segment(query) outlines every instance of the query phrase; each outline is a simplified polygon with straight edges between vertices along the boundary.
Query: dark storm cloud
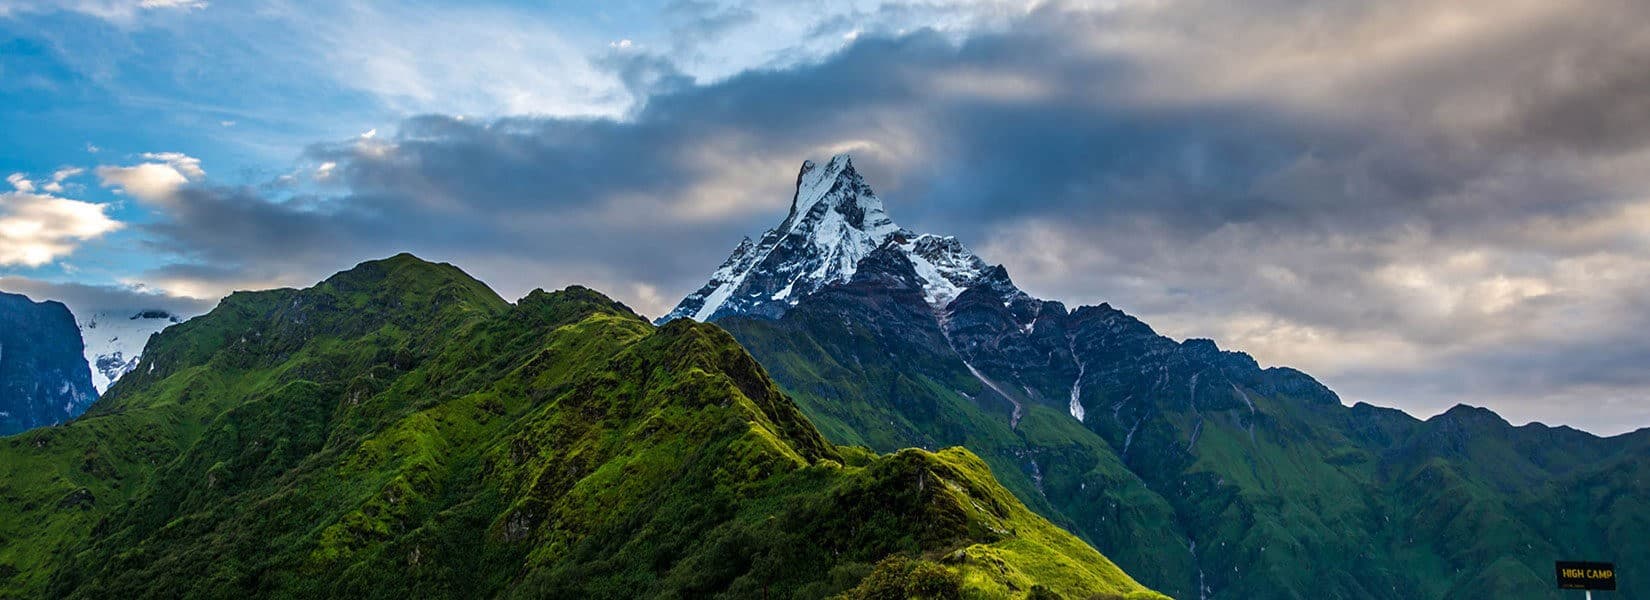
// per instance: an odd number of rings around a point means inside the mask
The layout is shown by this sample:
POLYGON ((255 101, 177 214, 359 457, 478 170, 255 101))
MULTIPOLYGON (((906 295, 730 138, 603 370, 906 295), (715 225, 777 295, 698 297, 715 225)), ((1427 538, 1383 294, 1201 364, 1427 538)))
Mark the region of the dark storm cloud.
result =
POLYGON ((1560 144, 1587 153, 1610 153, 1641 147, 1650 135, 1650 104, 1642 101, 1650 96, 1650 49, 1640 49, 1636 55, 1610 56, 1576 65, 1578 81, 1556 90, 1540 90, 1521 98, 1517 118, 1507 120, 1501 133, 1513 141, 1539 145, 1560 144))
POLYGON ((1002 263, 1031 291, 1076 302, 1110 301, 1179 336, 1206 336, 1315 371, 1350 399, 1429 409, 1444 400, 1481 401, 1517 417, 1553 419, 1553 403, 1599 398, 1633 425, 1644 425, 1650 347, 1615 335, 1650 309, 1641 281, 1650 276, 1649 154, 1646 7, 1610 0, 1556 10, 1544 3, 1299 2, 1275 0, 1253 4, 1181 1, 1095 12, 1046 7, 1016 19, 1008 29, 956 39, 933 31, 864 37, 826 60, 694 86, 658 55, 613 54, 604 65, 647 99, 626 120, 518 118, 479 121, 440 116, 409 118, 393 137, 316 145, 307 158, 336 164, 330 193, 277 202, 248 189, 190 187, 152 230, 174 253, 195 259, 154 275, 169 280, 306 283, 359 259, 406 250, 461 264, 508 294, 577 282, 596 285, 654 314, 697 285, 742 235, 753 235, 782 218, 800 160, 850 150, 899 222, 914 229, 953 234, 1002 263), (198 263, 217 265, 218 273, 188 273, 198 263))

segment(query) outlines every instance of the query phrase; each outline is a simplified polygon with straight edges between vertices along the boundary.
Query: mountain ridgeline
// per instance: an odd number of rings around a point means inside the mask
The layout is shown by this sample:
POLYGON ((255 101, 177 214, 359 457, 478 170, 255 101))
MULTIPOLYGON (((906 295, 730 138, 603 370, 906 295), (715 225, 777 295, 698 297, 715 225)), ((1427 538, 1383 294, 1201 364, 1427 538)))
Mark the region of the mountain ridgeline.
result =
POLYGON ((918 233, 896 226, 845 155, 820 166, 804 163, 791 211, 779 227, 739 246, 709 281, 659 322, 687 316, 717 322, 748 348, 831 441, 883 450, 967 445, 1028 506, 1093 544, 1144 584, 1179 598, 1334 598, 1559 597, 1552 576, 1553 560, 1579 557, 1615 561, 1622 573, 1650 572, 1650 431, 1608 438, 1537 424, 1514 427, 1488 410, 1461 406, 1423 422, 1397 410, 1343 404, 1333 392, 1304 373, 1286 368, 1262 368, 1246 354, 1221 350, 1210 340, 1173 341, 1111 305, 1069 308, 1021 292, 1001 266, 990 266, 953 238, 918 233))
POLYGON ((618 303, 584 287, 530 294, 513 305, 454 267, 402 255, 359 265, 309 288, 235 293, 207 314, 167 328, 151 339, 137 368, 119 379, 85 415, 69 424, 0 439, 0 597, 102 598, 213 597, 889 598, 1159 598, 1087 544, 1034 513, 994 479, 987 463, 967 449, 900 449, 884 454, 828 441, 752 357, 718 326, 681 320, 657 328, 618 303))

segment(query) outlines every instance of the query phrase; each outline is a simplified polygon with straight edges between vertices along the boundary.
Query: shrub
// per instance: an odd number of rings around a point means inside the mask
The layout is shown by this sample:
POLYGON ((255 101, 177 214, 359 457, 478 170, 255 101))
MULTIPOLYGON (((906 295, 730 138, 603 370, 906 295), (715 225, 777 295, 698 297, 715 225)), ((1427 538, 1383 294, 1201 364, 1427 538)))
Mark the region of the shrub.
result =
POLYGON ((902 555, 892 555, 879 562, 858 586, 842 595, 849 600, 904 600, 911 599, 934 600, 959 600, 961 596, 962 577, 948 567, 930 561, 909 558, 902 555))

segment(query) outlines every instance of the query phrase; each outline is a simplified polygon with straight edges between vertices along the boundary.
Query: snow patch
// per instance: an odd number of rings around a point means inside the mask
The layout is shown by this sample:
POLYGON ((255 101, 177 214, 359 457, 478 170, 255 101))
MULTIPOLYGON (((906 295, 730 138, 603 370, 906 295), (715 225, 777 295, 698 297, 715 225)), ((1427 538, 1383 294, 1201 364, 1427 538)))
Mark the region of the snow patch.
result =
POLYGON ((925 299, 929 305, 937 310, 945 307, 966 289, 974 284, 989 267, 985 262, 954 237, 922 234, 908 240, 899 247, 909 258, 918 277, 922 280, 925 299))
POLYGON ((1080 387, 1084 374, 1086 370, 1086 366, 1079 362, 1080 369, 1077 378, 1074 382, 1071 389, 1069 410, 1071 415, 1079 421, 1084 422, 1086 410, 1081 403, 1081 392, 1080 387))
POLYGON ((1016 428, 1023 414, 1023 407, 1021 403, 1013 397, 1008 394, 971 364, 965 360, 964 364, 972 374, 989 388, 1005 399, 1013 405, 1013 410, 1011 418, 1011 429, 1016 428))
POLYGON ((1255 406, 1248 394, 1234 383, 1232 385, 1233 390, 1237 392, 1248 408, 1250 415, 1246 428, 1251 439, 1252 445, 1255 441, 1254 424, 1257 415, 1255 406))
POLYGON ((1145 419, 1144 417, 1140 417, 1127 433, 1126 436, 1122 451, 1120 452, 1120 456, 1126 456, 1128 450, 1132 444, 1132 440, 1136 432, 1145 419))

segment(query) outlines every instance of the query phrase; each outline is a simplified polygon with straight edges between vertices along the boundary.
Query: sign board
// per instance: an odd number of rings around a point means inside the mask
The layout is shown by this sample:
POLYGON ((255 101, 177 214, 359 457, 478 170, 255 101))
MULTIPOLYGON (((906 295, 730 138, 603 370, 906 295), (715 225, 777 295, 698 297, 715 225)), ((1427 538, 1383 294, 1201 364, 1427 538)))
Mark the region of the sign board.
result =
POLYGON ((1556 566, 1557 580, 1559 589, 1613 591, 1617 589, 1615 569, 1612 563, 1557 561, 1556 566))

